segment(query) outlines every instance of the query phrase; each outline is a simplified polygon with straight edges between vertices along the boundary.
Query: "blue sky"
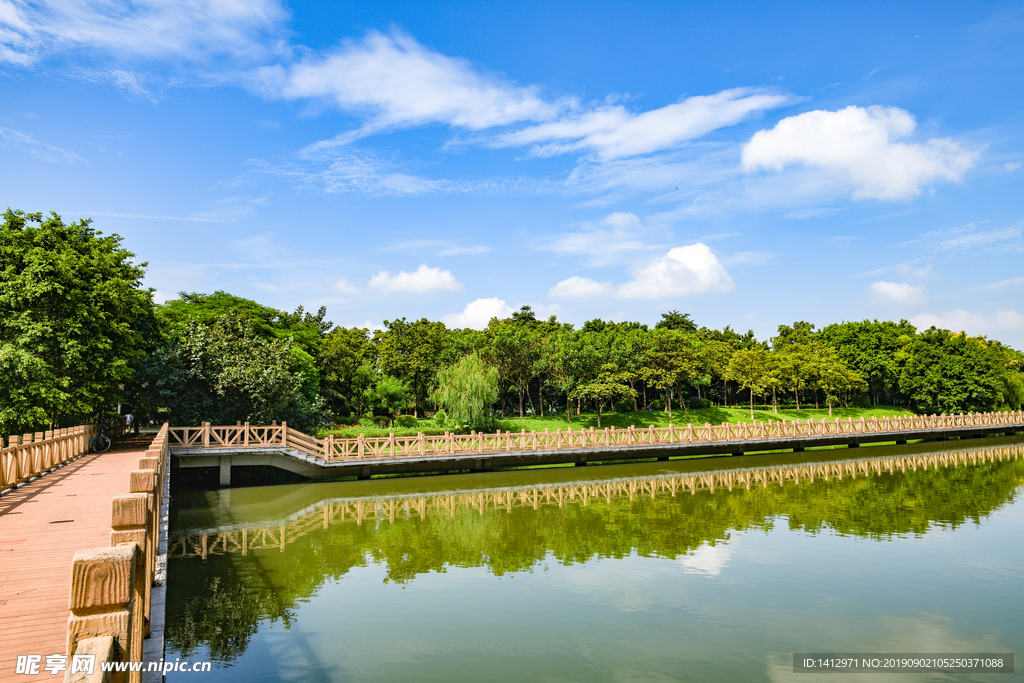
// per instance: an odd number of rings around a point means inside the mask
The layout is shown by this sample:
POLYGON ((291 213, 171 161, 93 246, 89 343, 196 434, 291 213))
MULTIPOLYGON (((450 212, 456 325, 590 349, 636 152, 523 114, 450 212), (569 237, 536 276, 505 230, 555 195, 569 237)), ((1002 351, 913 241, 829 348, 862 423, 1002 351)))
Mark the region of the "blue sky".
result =
POLYGON ((478 326, 523 304, 577 324, 594 317, 654 322, 669 308, 690 312, 699 324, 751 329, 766 339, 780 323, 903 318, 993 337, 1024 349, 1024 67, 1024 10, 1019 3, 594 3, 332 3, 220 0, 114 2, 0 0, 0 172, 4 205, 28 211, 56 211, 68 219, 91 217, 100 231, 118 233, 148 266, 147 282, 162 300, 183 291, 225 290, 285 309, 328 305, 329 318, 342 325, 375 325, 397 317, 442 319, 452 326, 478 326))

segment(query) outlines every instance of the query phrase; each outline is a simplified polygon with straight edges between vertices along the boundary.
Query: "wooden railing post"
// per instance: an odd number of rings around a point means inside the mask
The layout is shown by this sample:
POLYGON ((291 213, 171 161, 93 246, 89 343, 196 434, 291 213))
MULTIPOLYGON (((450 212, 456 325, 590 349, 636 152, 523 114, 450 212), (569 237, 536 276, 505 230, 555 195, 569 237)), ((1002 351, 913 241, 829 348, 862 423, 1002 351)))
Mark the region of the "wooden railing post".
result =
POLYGON ((209 447, 210 442, 210 438, 211 426, 209 422, 203 422, 203 447, 209 447))
POLYGON ((287 448, 288 444, 287 423, 286 421, 281 421, 281 443, 283 447, 287 448))

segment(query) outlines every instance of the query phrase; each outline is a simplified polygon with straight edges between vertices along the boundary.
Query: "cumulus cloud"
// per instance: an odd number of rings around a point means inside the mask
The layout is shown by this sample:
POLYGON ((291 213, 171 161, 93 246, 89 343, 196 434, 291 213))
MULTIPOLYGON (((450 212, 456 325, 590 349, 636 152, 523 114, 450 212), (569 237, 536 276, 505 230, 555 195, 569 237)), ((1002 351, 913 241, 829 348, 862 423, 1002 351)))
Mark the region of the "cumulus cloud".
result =
POLYGON ((462 312, 443 315, 442 320, 448 327, 457 328, 485 329, 492 318, 507 318, 516 310, 507 305, 505 301, 496 297, 478 299, 468 304, 462 312))
POLYGON ((588 278, 574 276, 557 283, 548 293, 548 297, 559 298, 592 298, 611 294, 615 290, 610 283, 600 283, 588 278))
POLYGON ((638 113, 631 112, 621 105, 601 107, 499 136, 495 142, 496 146, 514 146, 533 145, 531 153, 536 156, 549 156, 583 150, 595 152, 600 159, 607 160, 664 150, 723 127, 735 125, 755 113, 783 105, 791 98, 782 95, 758 92, 750 89, 741 88, 722 91, 713 95, 697 96, 654 110, 638 113))
POLYGON ((719 260, 705 244, 699 242, 688 246, 672 248, 665 256, 656 258, 642 266, 635 273, 633 279, 616 287, 610 283, 601 283, 589 278, 574 276, 561 281, 549 290, 548 296, 556 298, 592 298, 610 295, 626 299, 642 298, 651 299, 700 293, 731 291, 736 285, 719 260))
POLYGON ((399 32, 386 34, 371 30, 362 41, 348 41, 327 55, 312 55, 290 66, 274 65, 256 71, 257 82, 266 94, 286 99, 322 98, 347 111, 369 112, 371 118, 359 134, 344 136, 334 142, 344 143, 360 135, 387 128, 439 123, 475 130, 529 120, 543 120, 552 117, 563 105, 545 102, 533 88, 518 86, 498 77, 481 74, 468 61, 447 56, 425 48, 409 35, 399 32))
POLYGON ((970 335, 985 335, 990 336, 1003 332, 1015 332, 1024 330, 1024 315, 1012 310, 1002 310, 990 315, 971 313, 962 309, 954 310, 939 314, 925 313, 909 318, 911 322, 920 329, 926 329, 933 326, 952 331, 963 331, 970 335))
POLYGON ((445 290, 461 290, 464 286, 456 280, 450 270, 442 270, 422 264, 417 270, 411 273, 401 271, 393 277, 387 269, 374 274, 369 281, 369 287, 385 294, 391 294, 396 292, 427 293, 445 290))
POLYGON ((728 292, 735 288, 735 284, 718 259, 705 244, 699 243, 671 249, 666 256, 658 258, 638 271, 633 279, 619 287, 618 295, 624 298, 659 298, 709 292, 728 292))
POLYGON ((899 283, 883 281, 879 281, 870 284, 871 297, 872 303, 886 305, 911 305, 923 303, 927 299, 926 288, 922 286, 917 286, 906 283, 899 283))
POLYGON ((188 2, 146 2, 126 3, 92 2, 85 0, 44 0, 30 4, 22 0, 0 0, 0 61, 29 67, 46 53, 75 48, 88 48, 119 56, 160 58, 171 56, 198 62, 212 56, 227 56, 253 59, 277 50, 275 35, 288 14, 278 0, 192 0, 188 2))
POLYGON ((742 148, 742 161, 745 171, 767 169, 781 172, 787 165, 798 164, 823 170, 835 179, 854 188, 853 199, 873 198, 887 200, 907 199, 920 193, 922 185, 938 180, 959 181, 965 172, 975 164, 979 152, 966 150, 949 138, 936 138, 923 143, 896 142, 914 133, 916 122, 914 117, 903 109, 894 108, 850 106, 838 111, 817 110, 782 119, 773 129, 759 131, 742 148))

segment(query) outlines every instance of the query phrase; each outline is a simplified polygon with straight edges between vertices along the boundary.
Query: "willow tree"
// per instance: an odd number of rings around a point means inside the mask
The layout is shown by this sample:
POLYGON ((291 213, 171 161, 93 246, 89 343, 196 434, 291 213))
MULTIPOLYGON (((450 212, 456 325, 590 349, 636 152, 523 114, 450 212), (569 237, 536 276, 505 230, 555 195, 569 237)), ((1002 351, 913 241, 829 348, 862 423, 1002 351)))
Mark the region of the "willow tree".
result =
POLYGON ((469 428, 485 427, 490 420, 491 408, 498 398, 498 373, 496 369, 487 365, 475 351, 452 365, 437 371, 437 386, 431 395, 431 400, 446 411, 451 419, 469 428))

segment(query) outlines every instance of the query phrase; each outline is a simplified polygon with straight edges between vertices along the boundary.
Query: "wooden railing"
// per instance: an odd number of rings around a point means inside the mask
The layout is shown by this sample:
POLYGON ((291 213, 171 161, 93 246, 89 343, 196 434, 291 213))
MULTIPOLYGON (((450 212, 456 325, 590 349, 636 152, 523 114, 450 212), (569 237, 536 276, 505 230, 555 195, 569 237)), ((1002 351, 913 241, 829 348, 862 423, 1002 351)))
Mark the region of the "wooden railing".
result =
POLYGON ((2 447, 2 439, 0 439, 0 491, 9 489, 84 455, 89 451, 91 439, 98 434, 97 425, 84 425, 57 430, 9 436, 7 447, 2 447))
MULTIPOLYGON (((128 471, 128 493, 112 498, 112 510, 110 547, 77 551, 73 560, 67 640, 68 660, 75 654, 97 654, 95 671, 99 673, 103 661, 129 662, 142 661, 143 639, 148 635, 151 612, 151 592, 158 566, 159 529, 163 499, 163 484, 168 465, 168 427, 165 423, 139 462, 139 469, 128 471)), ((141 680, 141 672, 129 672, 126 680, 136 683, 141 680)))
POLYGON ((831 461, 762 468, 662 475, 649 477, 528 486, 453 493, 325 500, 295 516, 276 523, 262 523, 189 531, 169 538, 168 553, 171 558, 193 557, 205 559, 209 556, 264 550, 285 552, 287 545, 333 524, 371 524, 432 517, 453 517, 457 514, 475 515, 549 506, 563 507, 573 503, 585 505, 621 499, 651 498, 705 492, 732 491, 736 488, 776 487, 822 480, 878 476, 900 472, 967 467, 1020 459, 1024 454, 1024 446, 1002 446, 993 448, 857 460, 831 461))
POLYGON ((292 448, 332 461, 494 453, 514 451, 554 451, 572 449, 629 447, 696 443, 737 442, 815 436, 869 434, 1024 424, 1024 411, 944 415, 917 415, 847 419, 714 424, 637 428, 577 429, 484 433, 403 436, 340 438, 330 436, 322 440, 282 425, 254 426, 247 423, 228 426, 174 427, 169 431, 171 448, 206 448, 275 447, 292 448))

